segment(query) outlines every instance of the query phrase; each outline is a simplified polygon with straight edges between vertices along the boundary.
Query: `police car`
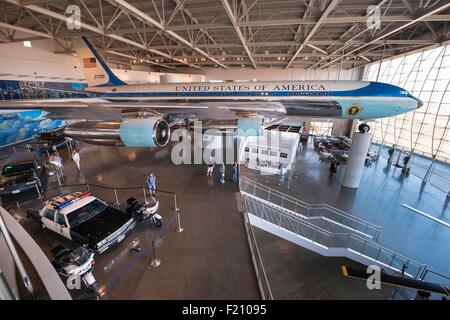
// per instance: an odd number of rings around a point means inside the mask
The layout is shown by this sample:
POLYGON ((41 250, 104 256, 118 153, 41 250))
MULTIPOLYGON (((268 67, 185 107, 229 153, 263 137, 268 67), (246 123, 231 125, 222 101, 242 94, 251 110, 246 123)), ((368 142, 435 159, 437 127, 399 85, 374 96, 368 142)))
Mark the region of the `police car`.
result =
POLYGON ((104 202, 97 198, 92 196, 90 192, 76 192, 63 196, 59 196, 47 201, 42 209, 38 210, 31 209, 27 211, 28 216, 36 220, 41 223, 43 228, 50 230, 78 243, 85 244, 91 249, 99 253, 103 252, 113 245, 122 241, 126 236, 135 227, 136 223, 131 214, 122 212, 109 206, 104 202))

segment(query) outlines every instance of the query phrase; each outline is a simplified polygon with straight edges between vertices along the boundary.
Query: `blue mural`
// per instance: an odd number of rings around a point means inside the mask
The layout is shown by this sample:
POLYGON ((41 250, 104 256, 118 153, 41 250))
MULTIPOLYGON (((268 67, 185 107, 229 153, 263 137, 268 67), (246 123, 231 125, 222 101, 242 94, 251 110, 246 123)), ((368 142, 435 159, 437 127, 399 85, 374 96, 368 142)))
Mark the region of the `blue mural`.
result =
MULTIPOLYGON (((81 91, 87 86, 83 83, 42 82, 34 81, 0 80, 0 100, 7 100, 51 98, 85 97, 89 95, 81 91)), ((30 138, 42 131, 52 130, 66 124, 61 120, 54 120, 45 118, 47 112, 39 110, 30 110, 28 111, 13 113, 0 113, 0 146, 30 138)))
POLYGON ((30 138, 42 131, 46 131, 54 129, 64 125, 66 123, 61 120, 54 120, 45 118, 46 112, 38 110, 31 110, 18 113, 14 113, 0 114, 0 145, 4 145, 30 138))

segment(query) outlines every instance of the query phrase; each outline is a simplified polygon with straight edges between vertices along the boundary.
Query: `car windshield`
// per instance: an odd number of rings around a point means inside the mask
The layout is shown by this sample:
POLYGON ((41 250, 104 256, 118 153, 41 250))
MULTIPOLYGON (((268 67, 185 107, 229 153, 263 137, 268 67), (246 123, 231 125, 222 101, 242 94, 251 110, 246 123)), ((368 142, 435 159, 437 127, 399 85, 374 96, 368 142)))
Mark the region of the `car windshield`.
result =
POLYGON ((96 199, 84 206, 74 211, 69 213, 67 216, 70 226, 70 227, 74 227, 90 219, 101 212, 107 208, 105 204, 100 201, 96 199))
POLYGON ((34 169, 34 162, 27 162, 23 163, 6 165, 3 168, 2 175, 6 176, 9 175, 13 175, 28 172, 34 169))

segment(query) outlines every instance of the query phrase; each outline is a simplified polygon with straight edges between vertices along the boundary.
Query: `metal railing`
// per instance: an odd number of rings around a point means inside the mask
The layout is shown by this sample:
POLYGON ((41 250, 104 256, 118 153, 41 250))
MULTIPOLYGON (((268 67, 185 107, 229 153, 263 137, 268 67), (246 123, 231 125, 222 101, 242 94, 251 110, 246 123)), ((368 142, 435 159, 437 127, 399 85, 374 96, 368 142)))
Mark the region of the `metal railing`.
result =
MULTIPOLYGON (((253 197, 247 196, 243 193, 242 197, 245 211, 277 226, 281 228, 292 232, 312 242, 328 249, 335 248, 343 248, 366 259, 368 259, 380 265, 396 271, 402 270, 406 266, 408 273, 405 274, 414 278, 418 278, 426 268, 426 266, 378 244, 359 235, 351 233, 334 233, 330 232, 310 223, 296 214, 283 210, 279 210, 260 201, 253 197)), ((350 253, 348 258, 352 259, 350 253)))
MULTIPOLYGON (((131 197, 141 200, 147 203, 150 196, 149 191, 147 187, 111 187, 87 183, 85 184, 75 184, 57 185, 57 186, 46 190, 43 194, 42 198, 47 199, 73 192, 80 191, 88 191, 92 193, 97 197, 115 206, 119 209, 122 204, 126 204, 126 200, 131 197)), ((154 190, 159 194, 163 194, 171 197, 174 204, 174 207, 173 207, 177 222, 177 232, 182 232, 180 213, 180 208, 178 207, 177 196, 175 192, 163 190, 154 190)), ((16 202, 17 209, 21 212, 28 209, 39 210, 42 208, 43 204, 42 200, 35 200, 24 202, 20 205, 16 202)))
MULTIPOLYGON (((20 279, 32 298, 34 298, 34 289, 29 276, 28 275, 11 238, 8 230, 4 221, 1 212, 0 214, 0 236, 2 236, 6 244, 8 250, 20 275, 20 279)), ((19 299, 21 297, 15 296, 11 288, 6 281, 5 277, 3 275, 0 269, 0 300, 4 299, 13 300, 19 299)))
POLYGON ((335 223, 377 240, 381 231, 381 227, 368 222, 364 220, 351 215, 343 211, 326 204, 310 204, 298 199, 266 186, 260 183, 243 176, 239 176, 239 184, 240 190, 247 193, 293 212, 294 213, 308 218, 315 217, 321 217, 332 221, 335 223))
POLYGON ((261 296, 263 300, 274 300, 271 290, 269 282, 265 270, 259 250, 255 235, 254 235, 252 226, 251 226, 247 212, 243 212, 244 219, 244 223, 246 231, 248 241, 256 274, 257 279, 259 288, 260 288, 261 296))

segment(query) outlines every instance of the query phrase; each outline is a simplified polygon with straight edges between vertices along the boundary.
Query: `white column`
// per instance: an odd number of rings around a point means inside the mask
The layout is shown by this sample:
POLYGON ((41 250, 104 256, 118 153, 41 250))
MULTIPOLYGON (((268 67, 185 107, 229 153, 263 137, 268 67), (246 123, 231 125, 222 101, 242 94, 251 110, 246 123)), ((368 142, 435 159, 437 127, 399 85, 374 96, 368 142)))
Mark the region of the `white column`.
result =
POLYGON ((349 156, 347 163, 347 167, 345 172, 343 182, 343 186, 351 188, 358 188, 359 186, 364 167, 366 156, 371 142, 372 134, 368 133, 354 132, 352 139, 352 143, 349 156))

